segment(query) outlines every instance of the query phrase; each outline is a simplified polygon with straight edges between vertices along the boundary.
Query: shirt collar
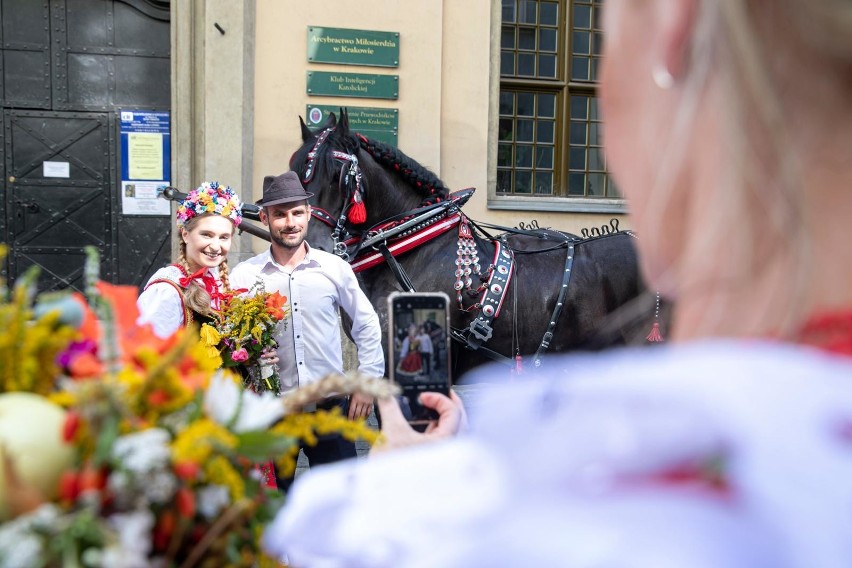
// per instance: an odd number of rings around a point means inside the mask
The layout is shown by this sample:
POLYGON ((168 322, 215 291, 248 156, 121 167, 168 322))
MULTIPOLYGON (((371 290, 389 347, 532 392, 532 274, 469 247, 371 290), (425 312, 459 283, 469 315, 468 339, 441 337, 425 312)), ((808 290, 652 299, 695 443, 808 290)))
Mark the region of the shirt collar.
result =
MULTIPOLYGON (((263 264, 261 268, 261 272, 275 271, 282 272, 286 272, 283 266, 278 263, 277 262, 272 255, 271 246, 264 252, 263 264)), ((320 266, 319 262, 313 259, 312 248, 307 241, 303 241, 306 248, 306 253, 305 257, 294 269, 294 271, 310 267, 316 267, 320 266)))

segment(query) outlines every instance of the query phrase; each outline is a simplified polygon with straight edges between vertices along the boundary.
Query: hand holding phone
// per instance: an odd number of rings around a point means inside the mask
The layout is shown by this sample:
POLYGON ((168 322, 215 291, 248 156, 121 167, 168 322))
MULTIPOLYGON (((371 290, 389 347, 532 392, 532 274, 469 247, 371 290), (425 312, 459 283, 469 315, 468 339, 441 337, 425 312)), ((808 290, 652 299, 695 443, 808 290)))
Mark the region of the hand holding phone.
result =
POLYGON ((388 297, 388 330, 389 378, 403 389, 400 404, 408 422, 414 425, 424 425, 437 419, 437 412, 421 405, 417 399, 422 392, 438 392, 449 396, 451 381, 451 364, 449 330, 449 297, 443 293, 401 293, 397 292, 388 297))
POLYGON ((449 398, 430 392, 423 393, 421 400, 427 405, 437 410, 440 416, 437 422, 429 422, 423 433, 419 432, 420 428, 409 424, 403 415, 396 399, 392 398, 378 398, 377 403, 377 408, 382 418, 381 430, 383 435, 382 443, 372 447, 371 452, 379 452, 412 446, 433 441, 452 437, 468 427, 464 406, 460 398, 451 389, 449 398))

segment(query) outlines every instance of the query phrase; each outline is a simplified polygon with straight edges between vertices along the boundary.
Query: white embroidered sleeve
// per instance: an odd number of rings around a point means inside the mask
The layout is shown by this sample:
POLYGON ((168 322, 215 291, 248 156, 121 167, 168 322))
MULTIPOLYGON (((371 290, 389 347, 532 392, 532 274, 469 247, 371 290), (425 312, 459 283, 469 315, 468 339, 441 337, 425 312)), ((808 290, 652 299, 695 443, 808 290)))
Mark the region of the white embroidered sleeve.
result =
POLYGON ((183 304, 179 294, 175 287, 168 283, 160 282, 149 285, 140 295, 137 301, 137 305, 140 314, 137 320, 137 324, 151 324, 156 335, 163 338, 171 336, 184 324, 184 315, 183 304))

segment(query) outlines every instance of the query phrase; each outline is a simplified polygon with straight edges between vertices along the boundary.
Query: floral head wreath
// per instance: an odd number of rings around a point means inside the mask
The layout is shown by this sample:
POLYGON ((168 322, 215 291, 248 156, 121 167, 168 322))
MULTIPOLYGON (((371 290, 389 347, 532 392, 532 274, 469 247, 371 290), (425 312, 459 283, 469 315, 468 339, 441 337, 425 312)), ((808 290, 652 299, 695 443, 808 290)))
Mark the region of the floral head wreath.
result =
POLYGON ((207 213, 221 215, 230 219, 235 226, 239 225, 242 219, 241 211, 242 203, 234 191, 228 186, 223 186, 216 182, 204 182, 196 189, 190 192, 177 208, 176 221, 178 228, 183 228, 190 219, 207 213))

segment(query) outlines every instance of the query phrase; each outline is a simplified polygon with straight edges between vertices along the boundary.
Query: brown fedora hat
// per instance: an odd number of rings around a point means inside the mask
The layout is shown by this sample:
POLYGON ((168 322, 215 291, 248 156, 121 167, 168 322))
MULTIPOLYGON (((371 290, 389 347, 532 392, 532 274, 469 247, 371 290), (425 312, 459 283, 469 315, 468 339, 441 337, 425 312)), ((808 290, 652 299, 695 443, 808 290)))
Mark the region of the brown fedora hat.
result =
POLYGON ((314 194, 306 192, 299 179, 298 175, 292 170, 278 176, 265 176, 263 184, 263 195, 262 199, 256 202, 256 205, 263 207, 271 206, 285 203, 308 200, 314 194))

